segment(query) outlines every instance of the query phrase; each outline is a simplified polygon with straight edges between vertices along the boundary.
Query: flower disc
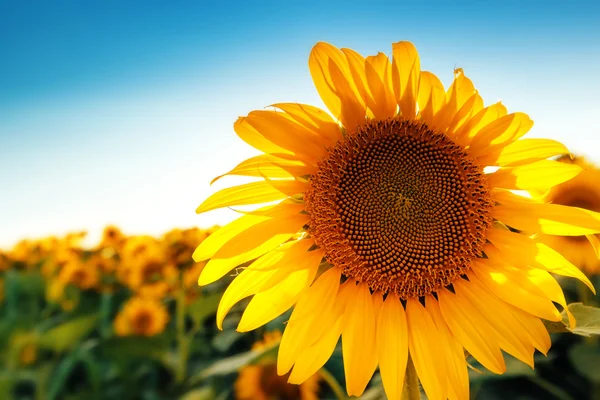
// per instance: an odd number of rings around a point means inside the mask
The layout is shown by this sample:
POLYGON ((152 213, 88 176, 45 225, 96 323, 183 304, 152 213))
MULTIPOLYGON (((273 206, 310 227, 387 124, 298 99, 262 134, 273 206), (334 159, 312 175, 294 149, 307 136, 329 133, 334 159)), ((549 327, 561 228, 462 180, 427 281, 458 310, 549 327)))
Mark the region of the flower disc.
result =
POLYGON ((425 295, 448 285, 469 268, 471 259, 480 255, 491 220, 490 212, 492 204, 482 169, 472 162, 465 151, 445 136, 430 129, 424 123, 395 119, 383 121, 371 121, 337 143, 319 165, 318 171, 312 178, 306 194, 306 208, 310 215, 310 231, 331 264, 342 267, 345 275, 367 283, 373 290, 392 291, 404 299, 425 295))

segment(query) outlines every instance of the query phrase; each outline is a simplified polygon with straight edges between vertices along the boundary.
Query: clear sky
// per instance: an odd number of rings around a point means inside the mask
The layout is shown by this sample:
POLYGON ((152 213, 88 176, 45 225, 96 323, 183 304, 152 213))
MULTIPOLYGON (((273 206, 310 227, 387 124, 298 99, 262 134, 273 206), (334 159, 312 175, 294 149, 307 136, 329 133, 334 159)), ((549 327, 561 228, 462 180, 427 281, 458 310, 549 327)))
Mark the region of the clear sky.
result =
POLYGON ((158 234, 174 227, 208 226, 235 218, 231 211, 217 211, 197 216, 194 208, 209 194, 233 180, 210 186, 211 177, 221 174, 255 152, 236 137, 231 126, 237 117, 276 102, 295 101, 322 106, 308 73, 307 60, 312 44, 324 40, 340 47, 350 47, 366 55, 382 51, 389 54, 394 41, 411 40, 421 54, 422 68, 436 73, 446 85, 451 82, 453 67, 462 67, 489 104, 501 98, 510 111, 526 111, 536 122, 530 136, 549 137, 564 141, 572 150, 600 163, 600 81, 600 7, 593 2, 536 1, 468 2, 373 2, 348 0, 341 2, 202 2, 104 1, 10 2, 0 0, 0 247, 7 247, 22 238, 87 229, 95 238, 105 224, 115 223, 127 233, 158 234))

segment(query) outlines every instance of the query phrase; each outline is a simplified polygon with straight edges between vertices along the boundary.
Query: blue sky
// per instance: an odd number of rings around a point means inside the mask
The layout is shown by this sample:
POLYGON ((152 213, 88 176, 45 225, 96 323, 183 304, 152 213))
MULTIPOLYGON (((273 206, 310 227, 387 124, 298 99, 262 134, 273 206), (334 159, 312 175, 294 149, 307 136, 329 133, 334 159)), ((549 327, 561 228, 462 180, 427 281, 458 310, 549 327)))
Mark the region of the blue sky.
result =
POLYGON ((322 40, 366 54, 389 53, 392 41, 412 40, 420 51, 423 69, 431 70, 449 85, 455 65, 464 68, 489 104, 501 98, 510 111, 526 111, 536 122, 530 136, 549 137, 564 141, 572 150, 600 162, 600 126, 594 118, 600 114, 600 7, 591 3, 543 2, 423 2, 416 5, 398 1, 373 4, 363 1, 326 2, 228 2, 224 3, 182 2, 130 2, 102 1, 94 5, 82 1, 29 2, 27 7, 0 1, 0 247, 10 245, 19 239, 88 229, 94 238, 106 223, 117 223, 128 233, 160 233, 173 227, 208 226, 234 218, 231 211, 215 211, 198 217, 193 210, 209 194, 233 180, 210 187, 209 180, 255 152, 236 138, 231 126, 237 117, 276 102, 295 101, 322 106, 308 73, 307 58, 313 44, 322 40))

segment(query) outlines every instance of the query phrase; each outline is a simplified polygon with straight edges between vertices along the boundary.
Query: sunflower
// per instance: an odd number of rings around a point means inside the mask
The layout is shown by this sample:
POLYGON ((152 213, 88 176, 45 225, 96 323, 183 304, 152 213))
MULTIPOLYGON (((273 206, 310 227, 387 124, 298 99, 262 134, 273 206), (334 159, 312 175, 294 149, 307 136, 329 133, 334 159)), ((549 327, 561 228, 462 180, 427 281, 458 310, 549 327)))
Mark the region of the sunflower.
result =
POLYGON ((107 225, 103 231, 101 241, 99 247, 104 248, 112 248, 116 249, 120 248, 124 241, 125 241, 125 237, 122 232, 119 228, 113 225, 107 225))
MULTIPOLYGON (((562 156, 557 161, 578 166, 583 170, 575 178, 555 186, 543 196, 544 201, 551 203, 583 208, 591 211, 600 212, 600 169, 583 157, 573 156, 562 156)), ((588 235, 588 237, 576 236, 567 237, 543 235, 539 238, 552 247, 563 253, 568 260, 589 274, 596 275, 600 273, 600 262, 597 255, 599 235, 588 235)))
POLYGON ((347 394, 361 396, 378 365, 388 398, 399 399, 409 358, 429 399, 468 399, 469 386, 464 349, 492 372, 500 374, 507 370, 501 349, 533 367, 534 349, 547 353, 551 340, 541 320, 558 321, 562 318, 554 302, 567 309, 563 292, 550 272, 580 279, 593 290, 591 283, 571 262, 536 238, 535 234, 578 236, 600 232, 600 215, 580 208, 544 203, 515 194, 516 190, 549 189, 576 176, 582 168, 548 159, 569 152, 562 143, 546 139, 520 139, 534 124, 524 112, 509 113, 501 102, 486 106, 469 78, 458 68, 448 91, 434 74, 421 70, 418 53, 412 43, 400 42, 392 45, 392 61, 383 53, 365 58, 354 51, 319 42, 310 53, 309 67, 316 89, 332 115, 307 104, 277 103, 274 110, 254 111, 236 121, 233 128, 240 138, 262 152, 225 174, 255 177, 255 181, 217 191, 197 207, 199 213, 223 207, 258 205, 210 236, 194 252, 195 261, 210 259, 199 277, 200 286, 213 283, 241 264, 253 260, 227 287, 216 314, 219 329, 232 306, 245 297, 252 296, 236 330, 243 332, 255 329, 294 307, 280 342, 277 370, 280 376, 291 371, 289 382, 302 383, 326 363, 341 336, 347 394))
MULTIPOLYGON (((299 400, 318 400, 317 394, 320 379, 318 373, 312 376, 299 386, 290 384, 287 381, 288 375, 278 376, 275 360, 268 360, 259 364, 247 365, 241 369, 234 385, 235 391, 235 398, 238 400, 268 400, 273 399, 290 400, 294 399, 299 400)), ((254 350, 261 349, 273 344, 281 339, 281 333, 277 331, 265 333, 264 340, 255 343, 252 347, 254 350)))
POLYGON ((58 281, 64 286, 71 284, 81 289, 87 290, 97 287, 100 281, 100 272, 96 264, 90 263, 83 263, 82 261, 73 259, 74 260, 69 261, 63 266, 58 275, 58 281))
POLYGON ((129 300, 115 319, 114 326, 116 333, 120 336, 134 335, 149 336, 154 336, 164 331, 169 319, 169 315, 163 304, 158 300, 147 298, 134 297, 129 300))

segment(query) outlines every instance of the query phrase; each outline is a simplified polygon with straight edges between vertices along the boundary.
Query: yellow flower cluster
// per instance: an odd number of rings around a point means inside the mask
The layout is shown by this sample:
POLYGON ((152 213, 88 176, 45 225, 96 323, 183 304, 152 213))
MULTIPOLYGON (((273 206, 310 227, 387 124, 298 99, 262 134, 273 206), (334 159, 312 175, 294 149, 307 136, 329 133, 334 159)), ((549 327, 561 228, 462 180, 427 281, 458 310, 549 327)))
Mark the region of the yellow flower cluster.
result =
POLYGON ((100 243, 90 248, 83 247, 86 232, 71 233, 63 237, 49 237, 37 240, 22 240, 11 249, 0 253, 0 301, 3 296, 3 271, 11 269, 41 274, 46 283, 46 299, 52 303, 59 304, 65 312, 76 308, 81 291, 94 291, 107 294, 124 291, 130 296, 114 320, 115 332, 119 335, 140 335, 151 336, 163 331, 169 319, 169 314, 163 303, 183 290, 188 303, 194 300, 200 293, 197 283, 197 279, 206 262, 195 263, 192 258, 193 251, 214 229, 204 230, 196 229, 173 229, 159 238, 146 235, 126 236, 116 226, 107 226, 104 231, 100 243))

